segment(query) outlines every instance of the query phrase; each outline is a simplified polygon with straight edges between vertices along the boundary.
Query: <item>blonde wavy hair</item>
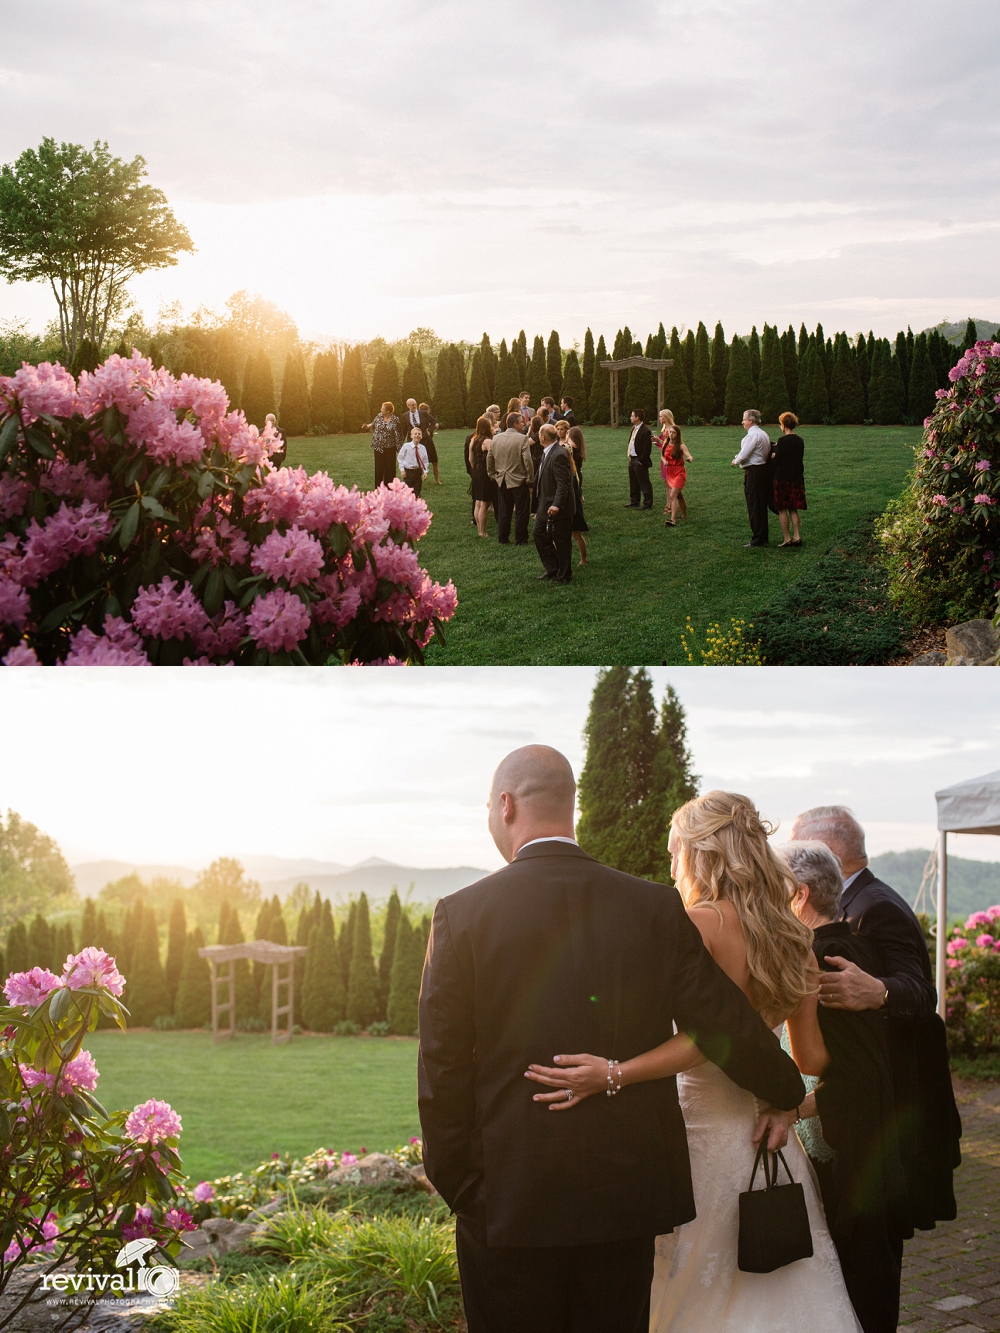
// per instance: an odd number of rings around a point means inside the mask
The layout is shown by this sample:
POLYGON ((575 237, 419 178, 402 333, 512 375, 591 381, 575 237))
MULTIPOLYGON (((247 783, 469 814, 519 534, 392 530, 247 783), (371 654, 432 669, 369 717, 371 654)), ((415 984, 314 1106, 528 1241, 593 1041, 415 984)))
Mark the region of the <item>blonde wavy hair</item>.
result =
POLYGON ((743 933, 750 976, 749 998, 767 1024, 772 1027, 797 1011, 803 1000, 815 990, 810 978, 812 932, 792 912, 791 902, 798 890, 797 880, 767 841, 774 828, 761 819, 753 803, 744 795, 715 790, 691 800, 674 812, 670 826, 678 841, 677 884, 687 906, 729 902, 736 909, 743 933))

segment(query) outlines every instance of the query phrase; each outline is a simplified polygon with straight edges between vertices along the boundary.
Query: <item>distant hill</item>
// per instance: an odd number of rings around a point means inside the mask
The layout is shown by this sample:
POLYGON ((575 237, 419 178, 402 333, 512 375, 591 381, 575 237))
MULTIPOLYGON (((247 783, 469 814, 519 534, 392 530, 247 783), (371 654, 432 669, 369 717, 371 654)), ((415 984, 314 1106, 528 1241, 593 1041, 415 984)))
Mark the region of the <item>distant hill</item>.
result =
MULTIPOLYGON (((948 855, 948 918, 965 917, 972 912, 1000 903, 1000 863, 971 860, 948 855)), ((930 854, 928 850, 914 849, 899 853, 889 852, 871 858, 869 863, 873 873, 897 891, 912 905, 918 892, 924 868, 930 854)), ((932 896, 932 913, 937 883, 931 886, 932 896)))
MULTIPOLYGON (((957 345, 964 336, 967 323, 967 319, 954 322, 943 321, 935 326, 945 338, 957 345)), ((987 320, 974 319, 979 338, 995 337, 998 328, 1000 328, 1000 323, 987 320)), ((932 332, 930 328, 922 331, 926 333, 932 332)))
POLYGON ((364 891, 371 901, 387 898, 395 886, 404 899, 413 884, 411 896, 415 902, 429 903, 470 884, 490 873, 485 869, 469 867, 436 868, 406 867, 380 861, 376 864, 365 863, 337 875, 302 875, 278 881, 262 882, 262 889, 267 894, 284 898, 301 882, 308 883, 311 890, 334 903, 345 902, 364 891))
POLYGON ((104 886, 134 873, 147 884, 156 879, 176 880, 186 887, 192 886, 196 881, 198 872, 187 867, 171 865, 140 865, 112 860, 103 860, 74 865, 71 869, 79 893, 86 897, 96 897, 104 886))

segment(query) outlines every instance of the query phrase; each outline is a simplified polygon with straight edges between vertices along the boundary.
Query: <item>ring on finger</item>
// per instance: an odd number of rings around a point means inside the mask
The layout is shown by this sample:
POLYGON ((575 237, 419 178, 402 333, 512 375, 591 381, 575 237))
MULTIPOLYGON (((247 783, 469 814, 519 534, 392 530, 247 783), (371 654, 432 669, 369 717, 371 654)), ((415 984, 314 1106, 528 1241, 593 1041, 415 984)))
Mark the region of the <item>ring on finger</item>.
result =
POLYGON ((572 1090, 567 1088, 565 1091, 565 1101, 573 1101, 574 1094, 572 1090))

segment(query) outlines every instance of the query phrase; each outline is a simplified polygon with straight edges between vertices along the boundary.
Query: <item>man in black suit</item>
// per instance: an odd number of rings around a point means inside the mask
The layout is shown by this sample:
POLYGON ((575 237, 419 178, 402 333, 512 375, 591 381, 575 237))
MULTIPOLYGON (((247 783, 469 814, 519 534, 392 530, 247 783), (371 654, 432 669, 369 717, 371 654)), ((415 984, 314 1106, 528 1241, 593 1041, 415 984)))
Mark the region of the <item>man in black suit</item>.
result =
POLYGON ((649 427, 645 424, 644 411, 639 408, 634 408, 631 415, 632 428, 627 451, 629 471, 630 503, 625 507, 651 509, 653 504, 653 493, 649 473, 651 465, 652 436, 649 427))
POLYGON ((415 399, 409 398, 406 402, 406 411, 401 414, 400 421, 401 443, 410 438, 410 433, 415 426, 422 430, 422 442, 427 450, 428 460, 433 468, 435 483, 440 485, 438 454, 434 443, 433 434, 437 424, 426 405, 418 405, 415 399))
POLYGON ((561 398, 559 418, 566 421, 572 427, 578 424, 573 411, 574 405, 574 398, 565 396, 561 398))
POLYGON ((560 584, 571 583, 572 522, 575 512, 575 496, 569 455, 558 442, 558 434, 554 426, 545 425, 539 431, 539 441, 544 450, 535 482, 537 504, 533 536, 544 570, 539 579, 551 579, 560 584))
POLYGON ((822 841, 841 861, 845 879, 840 912, 856 933, 876 944, 884 971, 873 977, 846 959, 830 959, 839 970, 820 974, 820 1002, 827 1007, 855 1010, 881 1010, 885 1016, 901 1157, 915 1226, 924 1230, 956 1217, 952 1173, 960 1163, 961 1123, 953 1095, 945 1027, 939 1015, 929 953, 919 921, 904 899, 869 870, 864 831, 846 806, 825 806, 809 810, 797 817, 791 839, 822 841))
POLYGON ((508 755, 494 774, 488 805, 490 833, 508 866, 437 903, 421 985, 418 1090, 426 1174, 457 1215, 457 1248, 469 1333, 646 1333, 655 1238, 695 1216, 684 1123, 673 1078, 628 1086, 623 1096, 589 1097, 568 1117, 534 1101, 524 1073, 532 1062, 549 1063, 557 1050, 595 1050, 622 1059, 661 1044, 677 1023, 732 1079, 766 1104, 755 1136, 783 1146, 793 1117, 804 1091, 798 1072, 746 998, 710 957, 676 890, 606 868, 582 851, 573 838, 575 783, 568 760, 550 747, 532 745, 508 755))

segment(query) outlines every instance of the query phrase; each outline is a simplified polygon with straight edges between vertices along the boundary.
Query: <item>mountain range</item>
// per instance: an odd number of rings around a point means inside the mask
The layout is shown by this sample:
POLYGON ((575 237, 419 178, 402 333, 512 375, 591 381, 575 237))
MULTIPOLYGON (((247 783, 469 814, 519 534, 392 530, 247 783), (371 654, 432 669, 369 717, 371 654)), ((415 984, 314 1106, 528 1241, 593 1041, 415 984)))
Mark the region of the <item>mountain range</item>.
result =
MULTIPOLYGON (((948 901, 947 916, 949 920, 1000 903, 1000 863, 979 861, 948 855, 948 901)), ((930 852, 924 849, 913 849, 899 853, 889 852, 871 858, 869 865, 874 874, 892 887, 913 906, 930 852)), ((924 909, 934 915, 936 899, 936 880, 928 886, 930 898, 924 909)))

